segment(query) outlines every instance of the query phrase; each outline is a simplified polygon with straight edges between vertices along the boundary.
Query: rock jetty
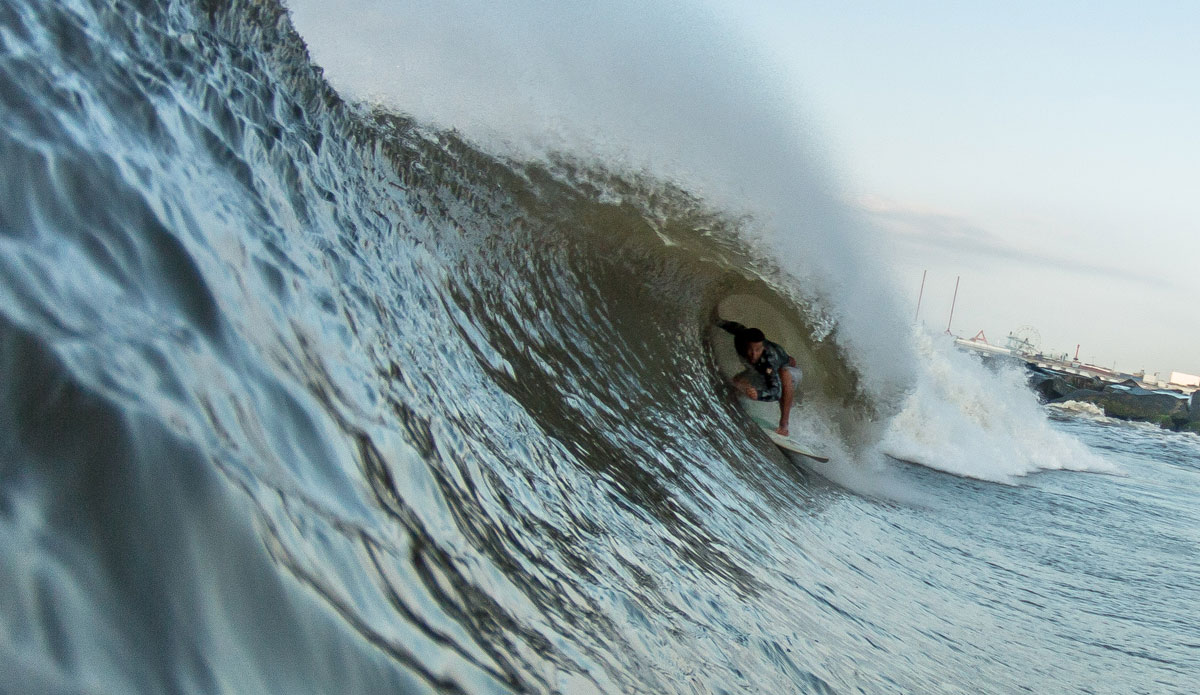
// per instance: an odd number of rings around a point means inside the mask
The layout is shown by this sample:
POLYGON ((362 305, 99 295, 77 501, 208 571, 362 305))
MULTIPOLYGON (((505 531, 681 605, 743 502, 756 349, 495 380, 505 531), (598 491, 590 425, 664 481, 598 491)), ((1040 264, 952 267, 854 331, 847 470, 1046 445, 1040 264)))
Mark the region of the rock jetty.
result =
POLYGON ((1093 376, 1075 374, 1028 365, 1030 384, 1043 402, 1050 403, 1081 402, 1094 404, 1102 408, 1107 416, 1119 419, 1153 423, 1170 430, 1200 433, 1200 391, 1193 392, 1190 397, 1180 391, 1148 390, 1132 379, 1118 383, 1110 383, 1093 376))

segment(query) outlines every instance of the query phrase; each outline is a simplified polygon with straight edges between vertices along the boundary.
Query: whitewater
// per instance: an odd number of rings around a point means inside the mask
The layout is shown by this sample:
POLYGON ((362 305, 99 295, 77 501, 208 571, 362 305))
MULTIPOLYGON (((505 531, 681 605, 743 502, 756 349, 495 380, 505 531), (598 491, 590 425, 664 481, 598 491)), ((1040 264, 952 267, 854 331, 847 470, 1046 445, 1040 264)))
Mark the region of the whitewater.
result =
POLYGON ((882 273, 887 255, 871 247, 820 146, 756 52, 699 5, 596 5, 349 2, 331 11, 316 3, 96 0, 0 0, 0 453, 0 693, 1014 693, 1193 693, 1200 676, 1199 438, 1039 405, 1016 368, 991 368, 909 325, 882 273), (714 317, 760 320, 803 365, 802 397, 790 423, 797 438, 832 457, 828 465, 784 456, 756 427, 726 382, 729 338, 714 326, 714 317))

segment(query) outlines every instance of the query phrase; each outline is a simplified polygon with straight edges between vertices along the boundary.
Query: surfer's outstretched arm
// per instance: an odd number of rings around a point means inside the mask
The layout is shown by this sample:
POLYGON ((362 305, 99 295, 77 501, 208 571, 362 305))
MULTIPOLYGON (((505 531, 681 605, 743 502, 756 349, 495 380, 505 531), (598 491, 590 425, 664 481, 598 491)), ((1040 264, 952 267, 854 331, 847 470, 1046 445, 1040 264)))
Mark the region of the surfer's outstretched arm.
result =
POLYGON ((717 318, 716 321, 716 325, 727 332, 736 336, 737 335, 746 329, 746 327, 739 323, 734 321, 725 320, 717 318))

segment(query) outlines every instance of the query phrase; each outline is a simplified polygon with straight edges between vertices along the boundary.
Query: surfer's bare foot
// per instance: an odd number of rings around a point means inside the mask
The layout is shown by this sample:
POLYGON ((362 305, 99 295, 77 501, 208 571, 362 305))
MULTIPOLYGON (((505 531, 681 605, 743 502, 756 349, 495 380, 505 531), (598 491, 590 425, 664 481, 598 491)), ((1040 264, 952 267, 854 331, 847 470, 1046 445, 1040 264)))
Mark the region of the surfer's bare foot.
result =
POLYGON ((787 426, 781 426, 774 431, 778 434, 785 437, 789 435, 789 430, 787 426))

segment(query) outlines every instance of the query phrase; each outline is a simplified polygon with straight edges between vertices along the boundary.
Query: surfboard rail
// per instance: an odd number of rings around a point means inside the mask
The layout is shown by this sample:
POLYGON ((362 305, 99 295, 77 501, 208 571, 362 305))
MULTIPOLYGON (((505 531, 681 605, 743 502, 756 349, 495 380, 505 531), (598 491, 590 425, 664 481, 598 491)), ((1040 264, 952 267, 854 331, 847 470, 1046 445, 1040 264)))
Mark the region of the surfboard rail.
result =
POLYGON ((820 462, 828 462, 829 458, 809 451, 791 438, 782 436, 775 432, 775 427, 768 422, 755 416, 754 421, 770 438, 781 449, 807 457, 820 462))

